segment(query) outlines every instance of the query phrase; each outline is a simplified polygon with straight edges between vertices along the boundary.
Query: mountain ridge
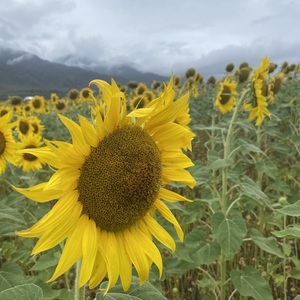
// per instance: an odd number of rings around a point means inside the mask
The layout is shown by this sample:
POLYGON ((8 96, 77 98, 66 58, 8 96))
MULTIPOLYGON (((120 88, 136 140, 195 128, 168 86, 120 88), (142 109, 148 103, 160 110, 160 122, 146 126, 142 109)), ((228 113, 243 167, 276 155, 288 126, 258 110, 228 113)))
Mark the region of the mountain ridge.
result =
POLYGON ((56 93, 61 97, 66 95, 69 90, 74 88, 79 89, 87 87, 90 81, 94 79, 101 79, 110 82, 112 77, 116 81, 125 85, 130 81, 143 82, 150 86, 154 80, 165 81, 169 78, 152 73, 144 73, 140 72, 134 68, 127 65, 116 67, 109 69, 99 66, 99 72, 96 65, 93 70, 80 67, 67 65, 60 62, 53 62, 39 58, 38 56, 24 51, 11 49, 2 47, 0 50, 0 99, 5 100, 10 96, 17 95, 22 97, 34 95, 41 95, 47 97, 52 93, 56 93))

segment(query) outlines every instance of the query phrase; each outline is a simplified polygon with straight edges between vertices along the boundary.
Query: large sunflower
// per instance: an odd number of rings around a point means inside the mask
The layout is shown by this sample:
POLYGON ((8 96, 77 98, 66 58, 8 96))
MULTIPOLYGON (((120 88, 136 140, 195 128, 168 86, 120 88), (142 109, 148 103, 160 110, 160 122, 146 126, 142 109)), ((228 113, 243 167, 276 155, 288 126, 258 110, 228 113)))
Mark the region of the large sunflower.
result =
POLYGON ((8 113, 0 117, 0 174, 3 174, 6 168, 6 161, 10 162, 10 163, 14 164, 13 154, 15 150, 15 142, 12 135, 12 130, 13 124, 8 122, 10 122, 10 114, 8 113))
POLYGON ((91 82, 102 90, 105 107, 104 120, 98 112, 94 127, 84 116, 79 116, 80 125, 66 117, 60 116, 61 120, 69 130, 72 137, 72 144, 58 141, 46 141, 47 147, 27 152, 43 159, 57 170, 48 181, 26 189, 16 188, 20 193, 37 202, 45 202, 55 199, 59 199, 49 213, 29 229, 17 232, 21 237, 40 237, 32 252, 34 254, 51 248, 67 239, 59 262, 53 275, 48 281, 53 281, 69 269, 77 260, 82 259, 78 284, 79 288, 89 281, 89 288, 97 287, 106 275, 109 281, 106 291, 114 286, 119 276, 125 291, 130 287, 132 270, 134 264, 142 284, 148 279, 150 266, 154 263, 162 275, 162 260, 160 252, 152 240, 152 236, 174 252, 175 243, 172 237, 155 219, 156 210, 173 225, 181 241, 183 237, 182 229, 165 202, 190 201, 184 197, 163 187, 173 181, 183 183, 193 188, 195 180, 186 169, 194 164, 183 152, 182 148, 191 149, 191 141, 194 135, 189 128, 174 122, 178 114, 187 109, 185 97, 175 100, 172 79, 159 98, 155 99, 145 108, 135 110, 127 115, 125 96, 113 80, 111 85, 101 80, 96 80, 91 82))
POLYGON ((220 88, 218 93, 216 97, 215 104, 223 114, 224 114, 231 111, 236 105, 236 99, 235 99, 237 94, 236 89, 236 83, 227 78, 222 82, 221 83, 220 88))

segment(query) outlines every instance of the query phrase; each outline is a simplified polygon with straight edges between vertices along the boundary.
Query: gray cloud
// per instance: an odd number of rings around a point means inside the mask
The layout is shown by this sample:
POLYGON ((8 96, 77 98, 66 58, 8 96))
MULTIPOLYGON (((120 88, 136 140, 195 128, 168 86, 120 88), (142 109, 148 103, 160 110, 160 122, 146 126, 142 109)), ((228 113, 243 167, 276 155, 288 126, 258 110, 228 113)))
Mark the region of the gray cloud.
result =
POLYGON ((129 64, 143 71, 150 71, 169 76, 171 71, 181 73, 193 65, 207 74, 221 73, 228 62, 240 63, 242 61, 248 61, 253 65, 257 64, 262 56, 269 55, 272 61, 279 62, 286 60, 297 63, 300 59, 299 54, 298 32, 300 27, 300 2, 290 0, 252 0, 244 1, 234 0, 230 1, 214 0, 208 1, 190 0, 186 1, 176 0, 153 0, 149 1, 131 0, 126 1, 120 0, 105 1, 101 0, 32 0, 29 5, 27 0, 14 0, 0 4, 1 15, 0 20, 0 44, 27 51, 49 60, 62 61, 81 66, 87 65, 91 67, 100 64, 115 66, 119 64, 129 64))

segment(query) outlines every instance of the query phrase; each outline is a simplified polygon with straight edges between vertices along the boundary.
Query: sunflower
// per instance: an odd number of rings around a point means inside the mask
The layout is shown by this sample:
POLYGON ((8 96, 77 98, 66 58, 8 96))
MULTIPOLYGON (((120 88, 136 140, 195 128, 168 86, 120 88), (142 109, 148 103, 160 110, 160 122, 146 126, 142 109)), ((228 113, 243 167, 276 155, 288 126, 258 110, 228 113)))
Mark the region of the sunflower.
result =
POLYGON ((68 99, 72 101, 76 101, 79 97, 80 94, 78 90, 76 89, 71 89, 68 93, 68 99))
POLYGON ((136 95, 144 95, 142 94, 148 90, 147 86, 143 83, 139 83, 138 87, 135 89, 136 95))
POLYGON ((45 109, 45 98, 42 96, 34 96, 30 101, 30 103, 32 107, 34 112, 40 113, 44 113, 45 109))
POLYGON ((51 104, 54 105, 59 101, 59 96, 55 93, 51 93, 50 98, 51 104))
POLYGON ((225 79, 221 84, 219 91, 216 97, 215 104, 223 114, 224 114, 231 111, 236 105, 236 99, 235 99, 237 94, 236 89, 236 84, 235 82, 230 80, 231 79, 225 79))
POLYGON ((268 105, 267 100, 268 90, 268 86, 266 82, 266 77, 267 79, 270 63, 269 57, 264 57, 266 58, 262 58, 259 68, 255 70, 254 74, 252 76, 252 80, 250 84, 251 92, 249 97, 245 100, 244 105, 244 109, 250 111, 248 119, 252 120, 256 118, 256 122, 255 125, 258 126, 264 121, 265 116, 272 117, 267 107, 268 105))
POLYGON ((12 111, 10 107, 8 106, 2 105, 4 106, 0 106, 0 117, 5 116, 3 115, 9 114, 11 118, 12 112, 12 111))
POLYGON ((88 281, 90 289, 97 287, 106 275, 109 281, 106 292, 115 284, 119 276, 124 290, 130 288, 132 273, 132 265, 134 265, 142 284, 148 279, 150 266, 154 263, 162 276, 162 258, 159 250, 152 240, 152 236, 175 252, 175 242, 169 233, 157 222, 155 212, 158 212, 173 225, 182 242, 184 234, 179 224, 165 202, 190 201, 184 197, 163 187, 173 181, 183 183, 192 188, 196 182, 186 168, 194 165, 181 149, 185 147, 191 150, 191 141, 194 136, 190 129, 174 122, 179 112, 186 109, 186 99, 180 98, 175 101, 172 79, 160 97, 155 99, 145 108, 135 110, 127 115, 125 96, 113 80, 111 85, 101 80, 95 80, 90 83, 102 90, 105 104, 105 112, 104 121, 98 113, 93 126, 84 116, 79 116, 80 126, 69 118, 59 115, 60 119, 69 130, 72 137, 72 144, 58 141, 46 142, 47 147, 35 150, 27 150, 31 154, 44 159, 48 164, 57 170, 48 181, 29 188, 14 188, 21 193, 36 202, 44 202, 59 199, 50 212, 28 230, 19 231, 18 235, 25 237, 40 237, 32 252, 34 254, 51 248, 66 239, 62 254, 53 276, 48 281, 53 281, 73 266, 75 262, 81 259, 78 287, 82 287, 88 281))
POLYGON ((245 110, 250 112, 248 119, 251 121, 252 120, 256 118, 256 122, 255 125, 258 126, 262 123, 266 115, 267 116, 271 119, 271 115, 267 107, 268 105, 266 97, 262 94, 263 87, 263 83, 262 80, 257 80, 253 82, 253 89, 252 96, 250 96, 250 99, 246 99, 243 105, 245 110))
POLYGON ((20 142, 16 143, 16 147, 19 151, 16 151, 14 155, 14 159, 15 161, 17 166, 21 166, 24 172, 28 172, 32 170, 37 170, 42 168, 42 164, 44 163, 42 159, 32 154, 20 151, 20 150, 27 149, 35 148, 39 148, 42 146, 41 137, 38 135, 33 134, 25 136, 24 136, 20 138, 20 142))
POLYGON ((141 95, 134 97, 130 102, 130 106, 131 110, 142 108, 146 107, 148 103, 149 103, 148 98, 143 95, 141 95))
POLYGON ((278 73, 270 79, 268 88, 269 92, 269 103, 273 104, 275 99, 275 95, 278 93, 285 78, 285 77, 284 73, 278 73))
POLYGON ((44 127, 41 123, 41 121, 38 117, 34 116, 30 116, 29 119, 30 124, 32 127, 33 128, 32 133, 36 135, 41 135, 44 129, 44 127))
POLYGON ((3 174, 6 168, 6 161, 10 162, 10 163, 14 164, 13 154, 15 150, 15 142, 12 135, 12 130, 13 124, 8 122, 10 122, 10 114, 6 114, 0 117, 0 174, 3 174))
POLYGON ((32 133, 33 131, 33 127, 31 126, 30 119, 29 117, 19 116, 14 124, 15 124, 15 128, 17 132, 19 137, 26 135, 28 135, 32 133))
POLYGON ((95 99, 93 95, 93 90, 89 88, 84 88, 80 90, 79 100, 83 102, 91 102, 95 101, 95 99))
POLYGON ((55 108, 57 112, 62 112, 66 110, 67 108, 67 104, 65 100, 66 99, 61 99, 55 104, 55 108))

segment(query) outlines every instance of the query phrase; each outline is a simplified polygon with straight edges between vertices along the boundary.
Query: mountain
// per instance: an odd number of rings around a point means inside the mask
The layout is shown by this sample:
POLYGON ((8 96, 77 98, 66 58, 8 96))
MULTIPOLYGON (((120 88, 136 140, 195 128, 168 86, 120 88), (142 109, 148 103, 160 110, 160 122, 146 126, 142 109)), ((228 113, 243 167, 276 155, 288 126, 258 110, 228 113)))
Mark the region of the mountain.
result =
POLYGON ((51 93, 56 93, 60 96, 65 96, 71 88, 80 89, 87 86, 92 79, 101 79, 110 82, 112 77, 118 82, 125 84, 132 80, 140 82, 144 82, 149 85, 155 80, 166 80, 168 79, 151 73, 142 73, 132 68, 125 66, 109 70, 105 68, 98 67, 94 65, 92 71, 89 65, 90 70, 80 67, 67 65, 62 63, 48 61, 42 59, 37 56, 27 52, 0 47, 0 99, 4 100, 13 95, 23 96, 42 95, 48 98, 51 93))
POLYGON ((57 59, 57 62, 59 62, 69 66, 75 66, 96 72, 109 75, 113 78, 122 83, 125 84, 131 81, 143 82, 150 87, 154 80, 159 81, 166 81, 170 78, 149 72, 141 72, 137 70, 134 66, 127 64, 120 64, 116 66, 110 66, 103 62, 99 61, 95 61, 90 59, 86 57, 79 57, 74 55, 68 54, 57 59), (125 83, 122 79, 126 79, 125 83))

